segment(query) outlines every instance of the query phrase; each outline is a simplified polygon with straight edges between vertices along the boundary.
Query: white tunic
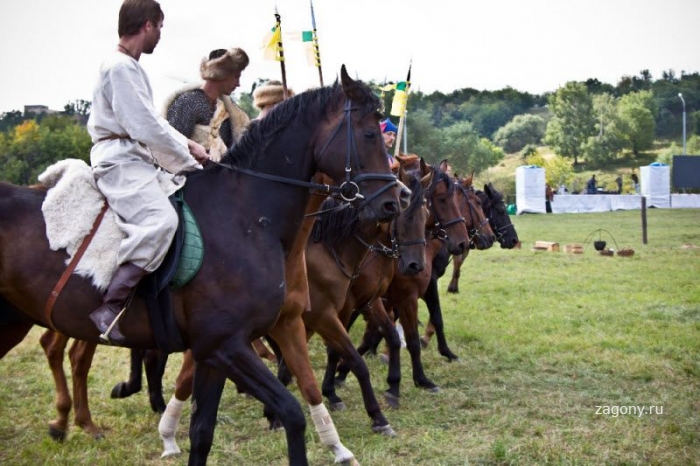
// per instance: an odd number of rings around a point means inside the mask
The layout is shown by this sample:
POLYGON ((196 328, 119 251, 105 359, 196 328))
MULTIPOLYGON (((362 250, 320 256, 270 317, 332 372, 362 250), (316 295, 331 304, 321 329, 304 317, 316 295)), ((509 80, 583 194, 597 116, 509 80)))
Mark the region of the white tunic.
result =
POLYGON ((119 264, 130 262, 151 272, 158 267, 166 254, 177 226, 177 216, 168 199, 159 186, 157 164, 171 173, 201 169, 201 165, 190 155, 187 145, 187 139, 168 124, 154 108, 151 86, 145 71, 135 59, 114 50, 101 66, 98 82, 94 90, 92 108, 87 127, 94 145, 91 151, 91 163, 98 187, 117 216, 117 223, 127 236, 119 247, 118 260, 119 264), (102 140, 115 135, 121 139, 102 140))

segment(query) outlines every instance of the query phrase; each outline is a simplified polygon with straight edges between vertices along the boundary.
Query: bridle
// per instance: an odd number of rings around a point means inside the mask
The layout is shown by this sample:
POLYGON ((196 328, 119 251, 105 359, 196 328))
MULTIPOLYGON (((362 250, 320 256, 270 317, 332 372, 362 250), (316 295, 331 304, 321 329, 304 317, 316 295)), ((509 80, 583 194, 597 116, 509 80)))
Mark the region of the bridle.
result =
MULTIPOLYGON (((488 216, 491 228, 493 231, 497 241, 502 245, 505 235, 505 231, 511 228, 515 228, 511 221, 507 224, 499 227, 495 223, 495 221, 492 215, 488 216)), ((496 201, 492 200, 489 196, 484 193, 487 200, 487 204, 484 204, 489 213, 490 214, 494 208, 494 203, 500 203, 505 212, 505 206, 503 202, 502 198, 498 197, 496 201)))
POLYGON ((345 203, 352 203, 359 200, 363 202, 357 207, 362 208, 369 204, 381 194, 398 185, 398 181, 395 175, 378 173, 362 173, 352 176, 352 166, 359 172, 359 157, 356 146, 351 118, 351 112, 359 109, 352 106, 351 100, 347 99, 344 108, 344 115, 336 127, 328 141, 323 145, 322 150, 314 158, 319 167, 328 148, 339 133, 345 123, 347 127, 347 140, 345 174, 345 181, 339 186, 334 186, 305 181, 259 172, 253 170, 213 161, 210 162, 223 167, 244 174, 271 181, 317 190, 323 193, 340 197, 345 203), (375 180, 386 181, 386 185, 367 196, 360 193, 359 183, 368 180, 375 180))
POLYGON ((442 221, 439 216, 432 201, 432 197, 439 181, 439 177, 435 175, 438 173, 436 171, 426 194, 427 206, 431 215, 433 216, 434 222, 433 228, 430 231, 432 238, 438 239, 444 241, 448 239, 447 228, 455 224, 462 223, 466 223, 464 217, 460 216, 448 221, 442 221))

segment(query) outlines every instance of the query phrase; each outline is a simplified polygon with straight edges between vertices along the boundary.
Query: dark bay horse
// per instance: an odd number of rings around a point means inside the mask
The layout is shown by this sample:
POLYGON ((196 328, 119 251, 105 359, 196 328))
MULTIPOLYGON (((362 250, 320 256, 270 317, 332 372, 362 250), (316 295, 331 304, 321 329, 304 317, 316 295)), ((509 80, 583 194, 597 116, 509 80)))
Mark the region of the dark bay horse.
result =
MULTIPOLYGON (((488 219, 490 226, 502 248, 507 249, 513 249, 519 242, 516 230, 509 217, 503 197, 501 193, 493 187, 492 183, 489 183, 484 186, 484 191, 475 191, 479 197, 483 211, 488 219)), ((458 293, 458 283, 460 275, 460 269, 465 257, 454 256, 453 265, 453 272, 451 280, 448 286, 447 291, 451 293, 458 293)))
MULTIPOLYGON (((350 315, 356 310, 363 312, 367 321, 368 332, 357 351, 362 355, 376 344, 375 337, 380 328, 384 329, 390 353, 388 382, 390 386, 384 396, 391 406, 399 406, 400 365, 399 360, 400 340, 386 311, 394 307, 402 309, 402 319, 412 363, 414 384, 418 387, 435 391, 437 387, 425 374, 420 359, 420 346, 418 338, 417 299, 424 291, 432 271, 431 262, 436 250, 440 249, 444 243, 449 251, 455 254, 461 254, 468 248, 469 239, 465 221, 460 212, 453 179, 443 171, 445 164, 433 168, 418 158, 418 173, 422 176, 433 171, 433 180, 426 193, 428 209, 430 214, 426 231, 426 268, 413 276, 401 274, 394 261, 377 261, 374 268, 365 267, 358 278, 353 282, 343 310, 350 315), (415 301, 415 307, 405 306, 397 297, 403 291, 398 289, 399 277, 409 282, 404 299, 415 301), (393 286, 395 293, 388 308, 381 298, 389 294, 393 286), (421 288, 419 293, 415 282, 420 283, 421 288)), ((343 362, 335 375, 336 366, 329 362, 324 380, 324 395, 328 389, 331 404, 337 396, 332 385, 345 379, 349 369, 343 362)), ((416 158, 399 158, 401 165, 413 168, 416 158)), ((352 324, 352 319, 348 317, 348 325, 352 324)))
MULTIPOLYGON (((174 310, 183 338, 197 362, 192 393, 195 405, 190 422, 190 464, 204 464, 211 448, 220 396, 227 378, 272 409, 285 426, 290 464, 307 464, 304 434, 306 421, 298 403, 268 369, 251 348, 250 341, 268 333, 276 321, 285 293, 284 263, 300 227, 309 196, 309 179, 319 169, 341 184, 341 196, 357 205, 362 218, 390 221, 399 214, 397 184, 386 163, 379 126, 379 101, 367 86, 350 78, 343 66, 340 83, 300 94, 278 105, 266 119, 254 124, 224 160, 225 166, 217 166, 189 176, 183 195, 200 222, 206 252, 202 266, 191 282, 173 293, 174 310)), ((101 303, 100 293, 85 279, 71 275, 50 316, 44 314, 44 303, 65 268, 66 252, 49 250, 41 208, 45 193, 0 182, 0 310, 18 317, 16 323, 0 326, 0 355, 4 355, 25 336, 32 324, 53 327, 66 336, 97 343, 100 336, 87 315, 101 303)), ((126 338, 125 346, 136 348, 156 348, 143 301, 136 299, 119 324, 126 338)))

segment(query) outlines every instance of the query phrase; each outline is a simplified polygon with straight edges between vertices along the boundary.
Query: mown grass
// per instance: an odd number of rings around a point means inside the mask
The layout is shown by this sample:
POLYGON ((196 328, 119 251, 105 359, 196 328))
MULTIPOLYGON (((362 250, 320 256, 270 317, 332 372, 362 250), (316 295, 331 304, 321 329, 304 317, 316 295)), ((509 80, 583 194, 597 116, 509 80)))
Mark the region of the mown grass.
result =
MULTIPOLYGON (((363 465, 570 464, 699 464, 700 458, 700 250, 682 245, 700 246, 700 210, 648 210, 648 245, 642 245, 640 211, 569 215, 525 215, 513 218, 524 247, 519 250, 472 251, 464 266, 458 295, 446 295, 447 276, 439 282, 448 341, 461 360, 450 364, 438 355, 434 343, 422 354, 428 376, 442 387, 438 394, 426 393, 412 386, 407 352, 402 352, 403 375, 401 408, 385 412, 399 436, 390 439, 371 434, 355 378, 349 377, 347 387, 339 391, 349 409, 332 415, 341 437, 363 465), (589 238, 583 255, 530 251, 535 240, 581 243, 596 229, 607 229, 619 246, 635 249, 633 258, 598 256, 589 238), (597 406, 625 406, 663 405, 663 415, 596 415, 597 406)), ((145 393, 125 400, 109 400, 111 386, 128 375, 128 353, 125 349, 98 348, 90 378, 91 407, 96 420, 106 431, 105 439, 97 442, 74 427, 65 443, 55 443, 46 436, 47 422, 53 418, 53 384, 38 340, 41 330, 36 329, 0 363, 0 464, 186 465, 186 456, 163 461, 157 430, 158 416, 150 412, 145 393)), ((267 431, 258 402, 240 395, 229 384, 224 394, 209 464, 286 465, 286 445, 283 433, 267 431)), ((312 465, 332 464, 332 457, 321 445, 309 420, 306 437, 309 460, 312 465)), ((378 395, 385 389, 386 368, 375 358, 367 359, 378 395)), ((317 337, 312 340, 312 363, 320 380, 324 351, 317 337)), ((166 377, 167 398, 181 358, 173 355, 166 377)), ((187 427, 183 421, 178 438, 183 451, 188 449, 187 427)), ((610 248, 616 246, 610 237, 602 233, 610 248)), ((420 318, 428 320, 424 308, 420 318)))

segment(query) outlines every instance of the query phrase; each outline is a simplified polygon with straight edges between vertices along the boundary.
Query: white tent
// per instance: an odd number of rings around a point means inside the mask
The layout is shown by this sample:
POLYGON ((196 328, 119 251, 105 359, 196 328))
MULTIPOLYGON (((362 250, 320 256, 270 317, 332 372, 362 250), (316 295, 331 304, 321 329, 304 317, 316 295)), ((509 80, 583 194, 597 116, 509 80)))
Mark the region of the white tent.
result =
POLYGON ((545 169, 537 166, 520 166, 516 168, 516 195, 517 215, 524 212, 537 213, 546 213, 545 184, 545 169))
POLYGON ((648 166, 644 166, 640 167, 640 194, 647 198, 647 207, 670 208, 670 173, 669 166, 665 164, 656 162, 648 166))

